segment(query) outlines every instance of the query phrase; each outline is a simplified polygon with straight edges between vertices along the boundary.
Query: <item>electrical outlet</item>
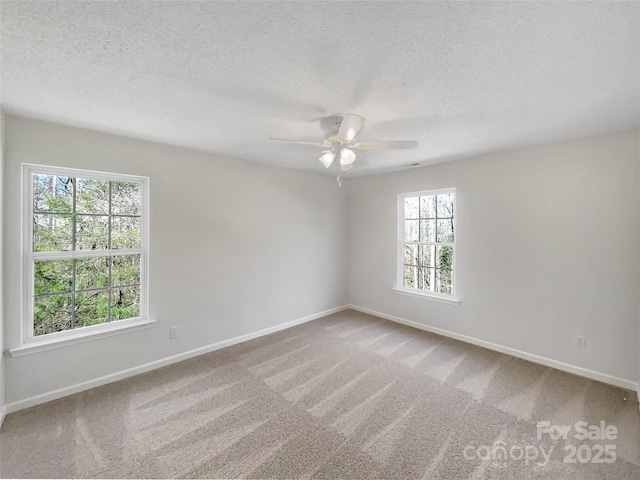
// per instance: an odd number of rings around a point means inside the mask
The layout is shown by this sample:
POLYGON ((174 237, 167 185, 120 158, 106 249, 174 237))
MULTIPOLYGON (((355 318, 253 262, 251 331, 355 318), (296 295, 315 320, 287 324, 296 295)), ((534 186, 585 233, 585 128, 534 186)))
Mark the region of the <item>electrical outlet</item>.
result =
POLYGON ((577 349, 585 349, 586 346, 585 337, 580 335, 575 335, 574 340, 574 344, 577 349))
POLYGON ((170 327, 170 339, 174 339, 178 337, 178 327, 176 326, 172 327, 170 327))

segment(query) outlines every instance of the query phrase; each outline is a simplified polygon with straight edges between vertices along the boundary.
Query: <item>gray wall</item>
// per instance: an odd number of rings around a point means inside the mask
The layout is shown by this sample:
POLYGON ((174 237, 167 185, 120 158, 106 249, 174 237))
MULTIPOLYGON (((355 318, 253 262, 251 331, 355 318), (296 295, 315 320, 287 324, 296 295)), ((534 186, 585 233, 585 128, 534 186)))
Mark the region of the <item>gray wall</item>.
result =
POLYGON ((639 239, 638 130, 502 153, 391 174, 361 178, 350 181, 350 302, 355 305, 562 362, 627 380, 632 384, 638 377, 639 239), (396 294, 392 290, 396 280, 396 233, 397 197, 399 193, 450 187, 457 188, 457 286, 461 304, 457 306, 396 294), (586 349, 580 351, 572 345, 575 333, 586 336, 586 349))
POLYGON ((150 318, 157 320, 153 328, 5 360, 7 404, 110 374, 343 305, 345 299, 348 236, 345 188, 339 189, 334 178, 214 156, 193 151, 12 116, 6 116, 5 195, 5 275, 6 313, 6 348, 18 347, 20 340, 20 182, 22 162, 53 165, 146 176, 150 177, 150 318), (169 340, 169 326, 179 326, 179 339, 169 340))
POLYGON ((3 352, 4 338, 4 292, 3 288, 4 282, 4 264, 3 245, 4 223, 3 218, 4 190, 3 185, 4 163, 4 113, 0 111, 0 427, 5 416, 5 392, 4 369, 5 365, 3 352))
POLYGON ((626 380, 640 380, 639 324, 640 254, 640 174, 638 130, 491 155, 402 172, 349 180, 337 189, 335 179, 8 115, 5 120, 4 193, 4 287, 5 350, 19 345, 20 247, 20 163, 27 162, 150 176, 150 317, 157 321, 153 328, 5 360, 6 403, 19 402, 37 396, 349 303, 626 380), (454 306, 392 293, 396 272, 396 204, 398 193, 449 187, 457 188, 457 287, 462 304, 454 306), (575 333, 586 336, 587 348, 579 351, 572 346, 575 333), (168 326, 179 325, 180 338, 169 341, 168 326))

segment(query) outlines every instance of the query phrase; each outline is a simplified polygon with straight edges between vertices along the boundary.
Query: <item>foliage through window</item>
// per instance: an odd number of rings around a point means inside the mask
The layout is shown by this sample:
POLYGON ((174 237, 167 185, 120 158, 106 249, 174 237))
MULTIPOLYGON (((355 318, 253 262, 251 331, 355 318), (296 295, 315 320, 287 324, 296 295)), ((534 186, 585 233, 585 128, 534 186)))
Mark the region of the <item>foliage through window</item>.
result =
POLYGON ((438 191, 414 193, 400 195, 400 221, 399 226, 401 239, 399 257, 399 287, 448 296, 454 295, 454 257, 455 243, 454 224, 455 190, 440 190, 438 191))
POLYGON ((143 317, 144 296, 142 276, 146 245, 143 219, 146 189, 145 178, 105 174, 46 167, 28 166, 25 171, 28 213, 31 229, 27 232, 25 249, 29 274, 27 316, 27 338, 130 319, 143 317))

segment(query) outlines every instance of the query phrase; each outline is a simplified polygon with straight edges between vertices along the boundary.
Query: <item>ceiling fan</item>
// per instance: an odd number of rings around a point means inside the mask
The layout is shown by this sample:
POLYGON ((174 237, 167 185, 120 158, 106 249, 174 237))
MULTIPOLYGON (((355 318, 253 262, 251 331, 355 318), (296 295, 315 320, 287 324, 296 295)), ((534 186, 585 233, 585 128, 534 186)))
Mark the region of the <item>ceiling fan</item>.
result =
POLYGON ((363 126, 365 118, 356 114, 344 114, 341 122, 337 122, 331 130, 325 134, 325 140, 321 143, 278 138, 270 138, 271 140, 282 141, 305 145, 320 147, 325 149, 320 155, 319 160, 325 168, 329 168, 339 153, 340 166, 341 170, 345 171, 351 169, 356 159, 356 154, 354 150, 402 149, 412 149, 418 146, 418 141, 375 141, 359 142, 355 140, 355 137, 363 126))

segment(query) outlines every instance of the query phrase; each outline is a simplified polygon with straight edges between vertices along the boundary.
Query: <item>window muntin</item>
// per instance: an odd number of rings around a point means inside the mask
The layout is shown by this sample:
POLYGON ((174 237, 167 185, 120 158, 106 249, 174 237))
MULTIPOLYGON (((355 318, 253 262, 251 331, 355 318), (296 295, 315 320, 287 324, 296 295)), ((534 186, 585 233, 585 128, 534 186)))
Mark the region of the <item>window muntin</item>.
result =
POLYGON ((455 212, 455 189, 441 190, 403 194, 399 196, 399 232, 398 287, 449 298, 454 295, 455 212))
POLYGON ((147 239, 146 217, 147 199, 147 178, 41 166, 25 165, 25 225, 23 250, 25 257, 25 306, 24 337, 25 341, 60 336, 72 336, 82 327, 92 327, 100 331, 108 330, 116 322, 121 324, 146 318, 146 297, 145 278, 147 239))

